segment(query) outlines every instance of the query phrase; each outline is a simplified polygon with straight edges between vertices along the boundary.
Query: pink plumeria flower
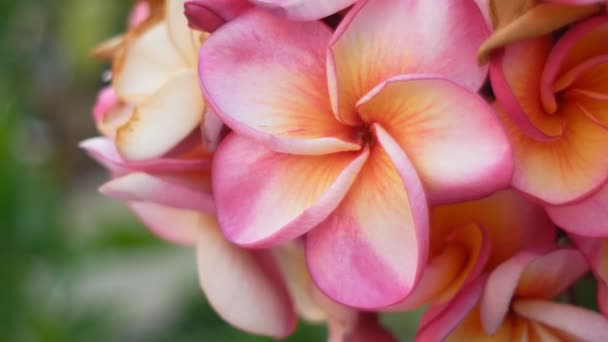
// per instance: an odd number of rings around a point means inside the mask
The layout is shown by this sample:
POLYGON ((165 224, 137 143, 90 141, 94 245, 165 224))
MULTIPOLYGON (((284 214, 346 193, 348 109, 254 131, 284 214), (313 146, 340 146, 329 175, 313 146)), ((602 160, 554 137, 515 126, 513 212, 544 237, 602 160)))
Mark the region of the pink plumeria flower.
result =
POLYGON ((429 261, 415 290, 404 302, 390 308, 390 310, 406 310, 418 308, 430 304, 436 305, 448 302, 466 286, 477 279, 483 273, 489 272, 519 252, 527 250, 546 251, 554 247, 557 230, 545 213, 542 207, 527 200, 513 190, 504 190, 483 199, 433 207, 431 213, 429 261))
POLYGON ((421 321, 416 341, 457 341, 474 340, 519 341, 523 340, 556 341, 608 341, 608 320, 598 313, 569 304, 556 302, 552 300, 569 287, 588 271, 588 266, 583 256, 575 249, 565 248, 543 253, 522 252, 498 266, 494 271, 472 283, 450 302, 428 308, 421 321))
POLYGON ((514 187, 545 204, 549 214, 558 226, 576 234, 605 237, 608 232, 608 190, 604 187, 608 180, 608 137, 606 112, 608 108, 608 46, 608 17, 600 16, 585 21, 571 28, 554 44, 550 36, 524 41, 507 46, 502 53, 493 58, 490 70, 492 85, 514 150, 515 160, 514 187))
POLYGON ((511 150, 501 126, 486 103, 475 93, 485 79, 486 69, 475 62, 475 51, 488 34, 487 25, 473 0, 451 0, 439 7, 428 1, 402 0, 359 1, 333 33, 322 22, 292 22, 260 10, 249 11, 216 31, 202 47, 199 68, 201 83, 210 105, 233 131, 219 146, 213 164, 213 188, 220 225, 227 239, 244 246, 265 247, 291 240, 306 233, 307 262, 316 283, 329 297, 348 305, 365 308, 383 307, 402 301, 415 286, 426 263, 428 244, 428 221, 427 198, 435 204, 482 197, 508 185, 512 171, 511 150))

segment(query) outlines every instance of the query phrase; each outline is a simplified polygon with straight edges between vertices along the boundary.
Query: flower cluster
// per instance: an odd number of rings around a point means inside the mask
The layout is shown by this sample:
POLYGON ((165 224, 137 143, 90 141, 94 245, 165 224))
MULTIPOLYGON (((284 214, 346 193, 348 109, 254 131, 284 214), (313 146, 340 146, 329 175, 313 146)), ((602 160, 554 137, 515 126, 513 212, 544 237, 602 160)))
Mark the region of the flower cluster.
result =
POLYGON ((226 321, 249 332, 281 338, 290 335, 298 318, 328 323, 330 341, 390 341, 394 339, 378 322, 378 313, 426 308, 417 332, 418 341, 525 341, 529 340, 608 341, 608 17, 605 0, 249 0, 139 0, 133 7, 128 31, 101 44, 93 53, 112 62, 112 84, 100 92, 93 115, 102 136, 82 142, 82 147, 110 171, 112 179, 101 187, 101 193, 124 201, 152 232, 165 240, 196 247, 200 285, 212 306, 226 321), (601 313, 577 306, 568 294, 574 283, 592 271, 597 283, 597 300, 601 313))

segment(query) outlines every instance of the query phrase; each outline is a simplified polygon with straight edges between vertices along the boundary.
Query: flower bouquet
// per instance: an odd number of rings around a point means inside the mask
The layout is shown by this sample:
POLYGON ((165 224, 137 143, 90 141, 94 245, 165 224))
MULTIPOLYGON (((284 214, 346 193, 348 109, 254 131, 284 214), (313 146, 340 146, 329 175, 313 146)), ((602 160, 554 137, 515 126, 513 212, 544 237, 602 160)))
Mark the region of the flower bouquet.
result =
POLYGON ((329 341, 392 341, 394 336, 377 321, 381 313, 425 308, 417 333, 416 341, 608 341, 608 68, 608 16, 604 0, 249 0, 142 0, 134 3, 126 33, 102 42, 92 54, 111 63, 111 84, 101 90, 92 115, 102 136, 83 141, 82 148, 110 171, 111 178, 99 191, 124 202, 154 234, 165 240, 196 248, 200 286, 213 308, 229 323, 251 333, 281 338, 291 335, 298 319, 327 323, 329 341), (571 294, 572 285, 591 272, 596 279, 598 312, 577 305, 571 294))

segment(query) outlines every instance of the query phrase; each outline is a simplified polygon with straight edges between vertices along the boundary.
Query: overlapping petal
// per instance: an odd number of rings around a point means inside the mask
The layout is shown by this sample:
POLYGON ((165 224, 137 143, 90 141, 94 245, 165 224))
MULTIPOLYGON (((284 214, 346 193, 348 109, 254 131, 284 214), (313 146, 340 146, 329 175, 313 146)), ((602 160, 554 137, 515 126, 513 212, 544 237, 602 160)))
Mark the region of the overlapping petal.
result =
POLYGON ((387 306, 402 300, 412 291, 421 274, 427 258, 428 232, 428 212, 423 188, 413 166, 399 146, 380 126, 374 126, 377 144, 372 145, 369 158, 349 192, 335 211, 307 236, 306 254, 311 275, 321 290, 331 298, 348 305, 364 308, 371 308, 387 306))
POLYGON ((188 67, 183 58, 174 46, 164 22, 159 21, 144 30, 134 30, 125 37, 124 48, 113 63, 113 81, 112 85, 119 98, 134 103, 138 103, 157 91, 163 85, 173 72, 188 67))
POLYGON ((504 188, 510 185, 513 167, 512 152, 505 133, 499 121, 491 109, 482 98, 463 87, 441 77, 418 75, 394 77, 378 86, 363 98, 358 105, 358 110, 363 120, 369 123, 377 122, 387 130, 408 154, 424 183, 430 200, 434 203, 442 203, 479 198, 504 188))
POLYGON ((191 246, 195 246, 200 232, 200 223, 203 216, 201 213, 195 211, 173 208, 149 202, 129 202, 128 206, 149 230, 164 240, 181 245, 191 246))
POLYGON ((587 20, 575 26, 566 32, 556 44, 550 58, 547 62, 547 69, 545 78, 548 80, 554 80, 564 73, 569 71, 584 62, 594 57, 608 54, 608 47, 604 44, 608 33, 608 16, 599 16, 594 18, 587 20))
POLYGON ((367 150, 360 153, 350 152, 318 156, 305 156, 277 153, 238 135, 232 134, 225 139, 217 150, 213 165, 213 189, 217 206, 218 218, 225 235, 230 240, 242 245, 263 245, 274 244, 294 238, 310 230, 326 218, 338 205, 357 176, 368 155, 367 150))
POLYGON ((112 86, 109 86, 104 88, 98 93, 97 100, 93 109, 93 117, 98 130, 102 134, 107 137, 114 138, 118 129, 128 121, 132 114, 134 109, 133 106, 120 100, 117 96, 112 86))
POLYGON ((481 320, 485 329, 489 334, 493 334, 502 324, 510 308, 511 302, 514 296, 521 298, 552 299, 571 285, 588 271, 588 265, 581 253, 574 249, 559 249, 543 255, 523 252, 497 267, 489 277, 481 301, 481 320))
POLYGON ((477 5, 472 0, 451 0, 442 2, 440 6, 431 1, 399 0, 378 0, 374 1, 362 0, 349 12, 335 32, 331 44, 327 63, 329 84, 333 109, 338 118, 345 123, 357 123, 358 119, 355 112, 355 103, 374 87, 389 78, 401 74, 424 73, 435 73, 457 81, 476 92, 485 79, 487 68, 476 63, 475 55, 478 48, 488 35, 488 29, 477 5))
POLYGON ((541 140, 548 140, 555 139, 563 132, 564 118, 556 115, 551 116, 546 113, 540 101, 541 82, 540 82, 545 64, 551 50, 552 42, 550 38, 546 37, 511 44, 505 48, 503 53, 492 60, 490 68, 490 74, 492 85, 497 101, 509 116, 515 126, 529 137, 541 140))
POLYGON ((513 190, 504 190, 483 199, 433 207, 431 213, 431 252, 441 251, 443 244, 442 238, 448 235, 457 227, 474 222, 484 227, 486 233, 490 241, 491 251, 487 265, 488 269, 492 269, 509 259, 521 250, 547 251, 554 247, 557 234, 557 230, 541 206, 531 202, 513 190))
MULTIPOLYGON (((575 26, 566 32, 556 44, 553 49, 546 62, 545 69, 542 76, 541 91, 541 98, 546 109, 550 112, 554 112, 557 107, 557 103, 555 92, 565 89, 564 79, 568 74, 572 74, 574 70, 588 71, 589 67, 599 63, 593 61, 604 56, 608 55, 608 48, 606 42, 606 38, 608 35, 608 17, 604 16, 600 16, 585 21, 575 26)), ((592 90, 596 87, 602 87, 602 83, 597 83, 594 81, 600 81, 604 73, 591 72, 587 72, 587 81, 581 79, 581 83, 573 87, 588 90, 592 90), (594 78, 600 76, 599 80, 594 78)))
POLYGON ((304 250, 304 246, 301 240, 295 240, 272 248, 270 251, 285 281, 297 313, 303 319, 310 322, 320 322, 328 319, 328 313, 324 311, 322 306, 317 302, 316 295, 318 291, 311 278, 306 266, 304 250))
POLYGON ((226 22, 231 20, 253 6, 248 0, 187 0, 184 5, 185 15, 191 28, 207 32, 213 32, 226 22))
MULTIPOLYGON (((478 279, 467 286, 451 301, 445 304, 434 306, 426 310, 420 322, 415 341, 420 342, 445 340, 457 326, 461 331, 460 324, 475 307, 482 293, 487 278, 484 276, 478 279)), ((475 332, 479 331, 478 327, 480 323, 473 321, 474 326, 470 329, 465 325, 461 337, 471 338, 475 332)), ((452 341, 459 341, 458 334, 452 341)))
POLYGON ((540 323, 559 331, 558 336, 566 335, 568 339, 584 341, 604 341, 608 339, 608 320, 598 313, 572 305, 539 300, 516 300, 513 304, 514 311, 521 316, 540 323))
POLYGON ((280 274, 271 257, 263 252, 248 251, 232 244, 225 240, 215 222, 209 220, 202 223, 197 246, 197 259, 199 282, 211 305, 223 319, 241 329, 258 334, 282 338, 290 335, 295 327, 297 319, 286 288, 281 279, 280 274))
POLYGON ((325 49, 332 33, 321 22, 291 22, 259 10, 250 11, 227 24, 211 36, 202 47, 200 57, 200 81, 209 101, 220 118, 237 133, 255 140, 277 152, 304 154, 320 154, 359 149, 358 138, 334 118, 331 112, 325 78, 325 49))
POLYGON ((100 188, 100 192, 107 196, 128 202, 144 202, 155 203, 173 208, 193 210, 210 214, 215 212, 215 206, 211 194, 193 189, 187 184, 181 183, 175 180, 168 180, 161 177, 157 177, 141 172, 135 172, 109 181, 100 188))
POLYGON ((555 246, 556 230, 541 206, 531 203, 513 190, 499 192, 485 199, 435 207, 431 211, 431 225, 430 254, 431 258, 415 291, 403 302, 391 309, 410 309, 428 303, 438 304, 449 300, 468 283, 478 277, 482 271, 494 269, 497 265, 505 261, 521 250, 547 251, 555 246))
POLYGON ((587 236, 604 237, 608 237, 608 211, 605 209, 608 208, 608 185, 605 185, 603 188, 591 196, 574 203, 561 206, 547 206, 546 209, 552 220, 559 226, 569 232, 587 236))
POLYGON ((323 18, 335 13, 355 3, 358 0, 334 0, 330 1, 322 0, 251 0, 260 7, 265 7, 274 12, 280 15, 283 15, 293 20, 315 20, 323 18))
POLYGON ((519 190, 552 205, 564 204, 585 198, 601 188, 605 182, 608 171, 608 156, 605 152, 608 147, 608 135, 605 129, 594 122, 586 116, 583 108, 574 104, 567 104, 560 106, 559 115, 563 115, 568 122, 560 139, 552 141, 541 141, 528 137, 522 132, 499 110, 510 136, 516 161, 513 179, 513 186, 519 190))
POLYGON ((455 227, 452 232, 441 239, 443 243, 441 251, 434 255, 425 268, 419 283, 412 294, 408 296, 406 300, 389 309, 393 310, 404 310, 416 308, 429 303, 437 304, 451 300, 456 295, 469 283, 476 280, 485 268, 490 254, 491 246, 484 228, 474 223, 455 227))
POLYGON ((116 143, 122 156, 129 160, 141 160, 159 157, 166 153, 176 146, 196 128, 200 125, 205 107, 205 103, 198 85, 196 70, 185 70, 176 73, 150 98, 137 107, 127 122, 117 130, 116 143))
POLYGON ((96 123, 103 119, 104 115, 120 102, 111 86, 107 86, 99 91, 96 102, 93 109, 93 117, 96 123))
POLYGON ((197 38, 192 30, 188 26, 187 18, 184 15, 184 4, 186 0, 167 0, 165 3, 166 27, 170 38, 174 46, 180 53, 185 63, 192 66, 196 65, 198 54, 198 50, 200 46, 200 38, 197 42, 197 38))
POLYGON ((80 147, 84 149, 89 155, 113 173, 120 174, 137 171, 153 173, 190 172, 194 172, 210 168, 211 164, 209 158, 185 159, 161 158, 132 162, 124 160, 119 154, 113 142, 109 139, 101 137, 91 138, 81 142, 80 147))

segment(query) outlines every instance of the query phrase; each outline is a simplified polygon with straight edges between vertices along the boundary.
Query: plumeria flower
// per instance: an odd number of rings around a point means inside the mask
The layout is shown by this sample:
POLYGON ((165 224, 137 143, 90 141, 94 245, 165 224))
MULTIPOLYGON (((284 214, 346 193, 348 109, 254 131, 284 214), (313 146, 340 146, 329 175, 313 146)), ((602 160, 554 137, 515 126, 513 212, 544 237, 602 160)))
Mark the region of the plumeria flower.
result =
POLYGON ((605 10, 603 4, 608 2, 604 0, 511 0, 507 1, 501 0, 480 0, 480 6, 490 16, 494 29, 492 35, 481 45, 478 57, 481 62, 487 61, 492 51, 513 42, 542 36, 555 31, 567 25, 605 10))
POLYGON ((391 310, 401 310, 418 308, 424 305, 432 304, 436 305, 448 302, 470 283, 476 281, 479 276, 492 270, 519 252, 528 250, 543 251, 550 250, 555 245, 556 229, 541 206, 531 203, 513 190, 505 190, 484 199, 434 207, 431 211, 429 262, 425 268, 420 282, 413 293, 403 302, 391 308, 391 310))
POLYGON ((608 94, 608 17, 600 16, 579 24, 568 30, 555 45, 550 35, 505 46, 504 52, 493 58, 490 70, 492 84, 505 126, 512 143, 516 162, 513 183, 514 187, 545 204, 549 214, 557 225, 576 234, 595 236, 605 236, 608 232, 608 190, 604 187, 608 179, 608 136, 606 115, 608 94))
MULTIPOLYGON (((112 179, 101 187, 100 191, 106 195, 123 201, 151 231, 163 239, 177 244, 196 247, 197 253, 197 266, 200 284, 212 307, 229 323, 248 332, 280 338, 292 334, 297 317, 313 322, 328 322, 330 335, 333 341, 364 339, 368 336, 381 337, 380 341, 393 341, 392 337, 378 323, 374 314, 363 314, 334 302, 322 294, 314 284, 306 268, 302 243, 298 241, 264 250, 246 250, 226 241, 220 231, 215 216, 215 205, 211 195, 210 178, 212 151, 207 130, 194 129, 192 133, 182 138, 168 151, 154 157, 128 159, 123 156, 117 145, 126 120, 133 120, 134 111, 141 109, 139 102, 118 97, 115 83, 101 91, 93 112, 96 124, 104 136, 84 141, 81 145, 91 156, 110 171, 112 179)), ((123 72, 133 78, 128 82, 149 82, 148 78, 138 74, 143 71, 161 76, 164 66, 152 64, 143 69, 136 59, 147 57, 156 51, 145 44, 148 30, 155 30, 156 20, 163 20, 148 2, 141 2, 136 5, 130 21, 133 30, 141 31, 143 41, 123 39, 117 59, 131 58, 123 72)), ((148 128, 167 123, 165 117, 176 117, 175 112, 183 109, 184 105, 171 102, 153 102, 156 93, 144 99, 149 110, 159 111, 159 116, 148 117, 148 128)), ((164 13, 176 15, 174 20, 168 20, 155 34, 159 36, 175 34, 192 37, 191 31, 171 28, 174 23, 185 29, 185 21, 176 17, 182 1, 176 0, 172 4, 166 3, 164 13)), ((174 54, 180 51, 178 44, 161 46, 173 49, 174 54)), ((130 90, 147 86, 128 83, 130 90)), ((156 136, 146 136, 153 144, 156 136)), ((182 70, 169 73, 169 79, 182 70)), ((201 92, 195 81, 194 90, 201 92)), ((139 134, 151 134, 154 129, 139 134)), ((173 52, 163 51, 165 55, 173 52)))
POLYGON ((291 240, 306 233, 306 256, 311 274, 324 293, 341 303, 364 308, 384 307, 402 301, 415 286, 426 263, 428 244, 428 218, 427 199, 436 204, 482 197, 507 186, 513 172, 511 151, 502 128, 484 101, 475 93, 486 78, 486 69, 475 62, 476 50, 489 33, 478 6, 471 0, 451 0, 438 7, 431 2, 410 0, 358 1, 333 33, 321 22, 293 22, 260 10, 251 10, 223 26, 204 43, 200 56, 200 80, 209 104, 233 131, 219 146, 213 162, 213 188, 220 225, 229 241, 248 247, 267 247, 291 240))
POLYGON ((480 277, 476 282, 472 283, 449 303, 429 307, 423 316, 416 341, 476 341, 480 340, 497 341, 604 341, 608 339, 608 320, 598 313, 569 304, 552 300, 563 292, 588 271, 588 266, 583 256, 576 249, 563 248, 544 253, 522 252, 500 265, 488 275, 480 277))

